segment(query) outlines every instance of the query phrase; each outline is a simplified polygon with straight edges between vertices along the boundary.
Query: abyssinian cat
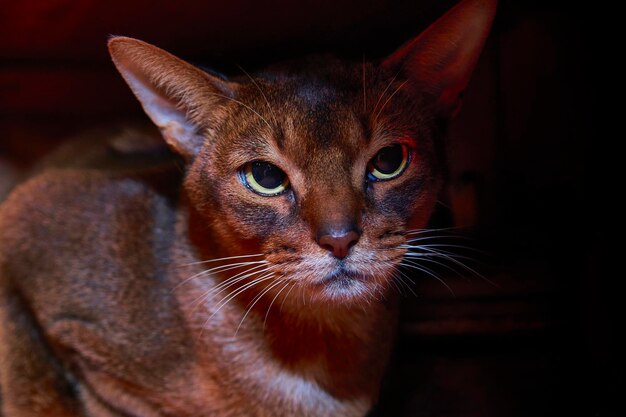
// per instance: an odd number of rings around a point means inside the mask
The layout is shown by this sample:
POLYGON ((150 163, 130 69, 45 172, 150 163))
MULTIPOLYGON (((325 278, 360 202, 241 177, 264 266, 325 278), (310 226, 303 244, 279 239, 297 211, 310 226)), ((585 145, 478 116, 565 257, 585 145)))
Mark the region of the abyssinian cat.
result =
POLYGON ((0 376, 2 410, 5 416, 364 416, 376 401, 393 337, 396 308, 393 282, 411 235, 426 225, 442 181, 441 133, 456 110, 495 14, 495 0, 464 0, 413 40, 381 62, 353 63, 325 58, 286 63, 249 76, 229 80, 207 73, 155 47, 135 39, 114 36, 108 44, 113 61, 184 168, 165 163, 137 169, 54 169, 38 175, 15 189, 0 208, 0 376))

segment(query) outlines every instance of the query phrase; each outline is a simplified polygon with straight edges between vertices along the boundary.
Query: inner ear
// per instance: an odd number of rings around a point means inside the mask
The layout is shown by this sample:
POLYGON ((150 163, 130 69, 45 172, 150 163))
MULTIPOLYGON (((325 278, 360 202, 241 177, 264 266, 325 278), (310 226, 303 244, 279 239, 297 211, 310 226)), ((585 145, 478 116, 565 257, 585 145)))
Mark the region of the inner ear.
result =
POLYGON ((485 42, 495 15, 497 0, 463 0, 440 18, 417 37, 402 47, 383 62, 383 66, 393 74, 402 73, 411 86, 421 91, 425 91, 435 97, 436 110, 444 117, 451 117, 458 109, 464 92, 485 42))
POLYGON ((112 60, 150 118, 161 131, 164 138, 173 150, 189 161, 198 154, 206 138, 206 132, 220 124, 224 120, 226 103, 235 94, 236 84, 227 82, 205 72, 157 47, 135 39, 123 37, 112 37, 108 45, 112 60))

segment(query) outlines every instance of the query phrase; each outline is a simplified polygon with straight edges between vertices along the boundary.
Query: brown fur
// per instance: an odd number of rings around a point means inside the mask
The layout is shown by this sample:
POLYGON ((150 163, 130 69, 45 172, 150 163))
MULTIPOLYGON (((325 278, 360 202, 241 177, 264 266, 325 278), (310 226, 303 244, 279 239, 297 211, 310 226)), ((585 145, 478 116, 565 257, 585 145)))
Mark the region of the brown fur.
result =
POLYGON ((452 114, 487 33, 495 6, 494 1, 466 0, 383 63, 354 64, 327 59, 281 65, 251 77, 225 81, 205 73, 155 47, 133 39, 113 37, 109 46, 115 63, 171 147, 185 159, 186 171, 182 176, 174 161, 139 170, 117 169, 51 169, 17 188, 0 209, 0 381, 4 413, 8 416, 363 416, 377 399, 379 383, 393 339, 396 305, 392 283, 395 268, 403 255, 406 230, 425 226, 440 186, 443 167, 437 149, 440 123, 452 114), (263 197, 244 187, 236 171, 250 160, 270 161, 288 174, 292 188, 281 196, 263 197), (411 151, 411 163, 402 175, 391 181, 369 183, 364 179, 368 162, 383 146, 404 143, 411 151), (239 293, 237 289, 261 276, 260 272, 211 297, 206 294, 245 267, 213 273, 202 272, 220 263, 200 263, 215 258, 244 255, 239 261, 263 261, 259 268, 270 264, 274 275, 239 293), (341 262, 316 242, 318 231, 348 223, 359 232, 359 241, 341 262), (228 303, 220 303, 228 294, 237 294, 228 303), (479 28, 477 36, 464 35, 479 28))

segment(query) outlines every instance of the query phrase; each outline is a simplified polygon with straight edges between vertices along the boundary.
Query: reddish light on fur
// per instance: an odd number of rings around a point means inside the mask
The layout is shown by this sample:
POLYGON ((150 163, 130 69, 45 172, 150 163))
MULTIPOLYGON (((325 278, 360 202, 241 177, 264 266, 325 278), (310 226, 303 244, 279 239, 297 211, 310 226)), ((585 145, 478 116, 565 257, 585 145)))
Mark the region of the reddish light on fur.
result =
POLYGON ((424 88, 432 93, 436 98, 438 107, 443 113, 452 115, 458 110, 462 93, 466 87, 487 37, 496 11, 497 0, 466 0, 461 2, 432 24, 416 38, 406 44, 387 59, 383 65, 388 68, 403 71, 407 77, 411 77, 418 88, 424 88))

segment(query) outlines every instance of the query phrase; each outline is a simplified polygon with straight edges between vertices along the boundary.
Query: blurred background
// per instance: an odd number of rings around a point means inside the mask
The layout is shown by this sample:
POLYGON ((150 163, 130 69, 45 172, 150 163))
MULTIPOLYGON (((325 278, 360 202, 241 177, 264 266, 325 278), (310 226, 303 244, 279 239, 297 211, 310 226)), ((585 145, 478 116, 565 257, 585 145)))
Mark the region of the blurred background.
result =
MULTIPOLYGON (((596 12, 587 4, 501 0, 494 27, 466 95, 463 110, 450 129, 450 178, 436 222, 469 238, 460 244, 481 249, 469 265, 483 277, 457 265, 436 271, 452 291, 428 275, 415 277, 416 285, 405 298, 399 341, 376 416, 617 416, 618 384, 616 347, 618 292, 614 287, 616 275, 607 265, 612 222, 608 207, 615 190, 609 187, 602 161, 607 152, 596 123, 597 94, 596 12)), ((241 75, 240 66, 251 72, 270 62, 325 51, 356 60, 381 58, 415 35, 456 3, 450 0, 298 1, 260 1, 36 0, 0 0, 0 198, 34 166, 60 144, 86 130, 148 122, 146 117, 108 58, 105 45, 110 33, 141 38, 188 60, 228 74, 241 75)))

